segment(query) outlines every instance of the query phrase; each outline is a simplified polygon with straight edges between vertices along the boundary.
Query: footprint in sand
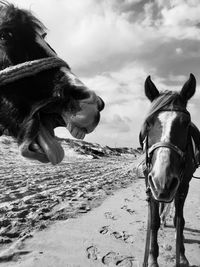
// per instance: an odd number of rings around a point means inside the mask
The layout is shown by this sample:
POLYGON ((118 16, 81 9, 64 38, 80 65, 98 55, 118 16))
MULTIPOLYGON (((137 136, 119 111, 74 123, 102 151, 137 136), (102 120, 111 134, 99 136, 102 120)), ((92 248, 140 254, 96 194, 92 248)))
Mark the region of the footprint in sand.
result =
POLYGON ((117 239, 121 240, 127 243, 134 243, 134 239, 133 235, 129 234, 125 231, 120 232, 116 231, 111 231, 113 230, 108 227, 110 226, 104 226, 100 228, 99 232, 100 234, 104 234, 104 235, 109 233, 109 234, 117 239))
POLYGON ((114 252, 110 251, 112 252, 107 253, 102 259, 102 263, 106 265, 111 267, 111 266, 128 267, 133 267, 138 265, 134 265, 134 261, 137 264, 134 257, 129 257, 123 256, 118 253, 114 252))
POLYGON ((138 266, 137 262, 136 262, 134 257, 127 257, 122 260, 117 262, 116 265, 119 267, 133 267, 138 266), (135 261, 135 265, 134 263, 135 261))
POLYGON ((133 210, 127 207, 129 206, 125 205, 120 208, 126 211, 131 215, 135 213, 135 210, 133 210))
POLYGON ((123 231, 123 240, 127 243, 134 243, 134 239, 133 235, 129 234, 125 231, 123 231))
POLYGON ((109 226, 104 226, 100 228, 99 233, 102 234, 107 234, 109 230, 109 226))
POLYGON ((110 251, 112 252, 107 253, 102 259, 102 263, 109 266, 116 266, 117 262, 119 262, 123 259, 122 256, 121 256, 117 253, 110 251))
POLYGON ((113 220, 117 220, 118 219, 117 216, 113 215, 112 212, 105 212, 104 214, 105 218, 113 220))
POLYGON ((127 243, 134 243, 134 240, 133 235, 128 234, 126 231, 122 231, 122 233, 115 231, 113 232, 111 232, 110 235, 113 236, 117 239, 119 239, 127 243))
POLYGON ((115 237, 117 239, 122 239, 122 235, 118 232, 116 231, 112 232, 111 231, 110 235, 115 237))
POLYGON ((95 246, 91 246, 86 249, 88 259, 95 260, 99 259, 98 258, 97 256, 98 252, 97 248, 95 246))
POLYGON ((124 201, 127 202, 133 202, 133 200, 128 199, 130 198, 125 198, 124 201))

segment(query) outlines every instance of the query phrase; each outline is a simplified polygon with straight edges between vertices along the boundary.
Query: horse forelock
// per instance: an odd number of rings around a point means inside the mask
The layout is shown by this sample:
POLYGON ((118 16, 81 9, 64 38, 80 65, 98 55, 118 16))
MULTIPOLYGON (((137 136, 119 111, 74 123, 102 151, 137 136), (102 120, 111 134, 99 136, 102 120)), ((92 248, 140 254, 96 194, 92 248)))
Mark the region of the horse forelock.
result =
POLYGON ((173 110, 174 107, 180 106, 180 109, 185 109, 185 107, 181 100, 181 97, 179 93, 174 91, 165 90, 165 91, 160 92, 159 96, 153 101, 151 106, 142 126, 142 131, 141 129, 140 135, 144 138, 146 134, 147 128, 149 125, 149 121, 154 115, 159 113, 159 111, 166 109, 173 110))
MULTIPOLYGON (((161 92, 159 96, 153 101, 149 111, 145 120, 152 116, 156 113, 165 108, 173 109, 173 106, 179 104, 180 106, 181 101, 179 101, 181 98, 179 93, 178 92, 170 91, 166 90, 166 91, 161 92)), ((183 106, 182 107, 183 109, 183 106)))

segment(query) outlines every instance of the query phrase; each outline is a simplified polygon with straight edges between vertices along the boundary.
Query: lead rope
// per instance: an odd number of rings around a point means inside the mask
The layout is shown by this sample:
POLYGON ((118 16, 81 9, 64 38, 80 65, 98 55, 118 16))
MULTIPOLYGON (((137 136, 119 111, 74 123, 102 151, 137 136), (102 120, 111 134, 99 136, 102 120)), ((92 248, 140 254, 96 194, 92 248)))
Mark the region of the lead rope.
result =
POLYGON ((181 237, 180 230, 180 218, 181 217, 177 216, 176 221, 176 267, 180 267, 180 241, 181 237))
MULTIPOLYGON (((147 197, 146 200, 148 204, 147 226, 146 235, 145 252, 144 254, 143 267, 148 267, 149 250, 150 246, 150 242, 151 234, 150 230, 151 226, 151 208, 150 203, 151 195, 151 191, 149 186, 147 186, 147 181, 147 177, 145 174, 146 180, 146 185, 147 187, 146 192, 147 197)), ((148 147, 148 135, 147 135, 144 142, 145 144, 146 161, 147 171, 147 175, 149 172, 149 164, 148 147)))
POLYGON ((0 86, 3 85, 14 82, 22 78, 33 76, 37 74, 42 71, 48 70, 54 68, 61 67, 65 67, 69 68, 66 62, 59 58, 60 57, 52 56, 54 57, 49 57, 26 62, 22 63, 12 66, 10 66, 0 71, 0 86))
MULTIPOLYGON (((176 220, 176 267, 180 267, 180 246, 181 234, 181 230, 180 225, 181 227, 180 219, 179 208, 178 208, 176 220)), ((182 169, 180 175, 181 181, 182 181, 184 174, 184 170, 186 169, 182 169)), ((181 197, 182 199, 183 197, 183 196, 179 194, 179 202, 181 197)), ((186 161, 186 158, 183 160, 186 161)))
POLYGON ((150 199, 151 191, 149 187, 148 187, 146 191, 147 197, 146 201, 148 202, 148 212, 147 225, 146 236, 145 251, 144 256, 143 267, 148 267, 149 250, 150 246, 150 240, 151 234, 150 230, 151 224, 151 214, 150 199))

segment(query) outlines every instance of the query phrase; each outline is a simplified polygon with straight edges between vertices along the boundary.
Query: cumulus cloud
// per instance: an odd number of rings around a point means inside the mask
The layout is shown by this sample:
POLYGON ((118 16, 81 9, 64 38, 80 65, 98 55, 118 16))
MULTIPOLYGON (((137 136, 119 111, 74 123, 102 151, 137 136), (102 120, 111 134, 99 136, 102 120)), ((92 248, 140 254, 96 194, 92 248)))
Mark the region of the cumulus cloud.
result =
POLYGON ((171 37, 181 39, 200 39, 200 30, 198 26, 198 25, 200 21, 199 17, 200 9, 200 3, 196 1, 171 1, 171 5, 169 7, 165 7, 161 10, 162 18, 162 26, 161 30, 167 37, 171 37))
MULTIPOLYGON (((123 144, 125 141, 127 145, 129 144, 138 143, 138 133, 143 120, 147 112, 149 105, 147 100, 144 95, 144 80, 148 75, 148 70, 145 69, 136 62, 131 63, 117 71, 106 73, 92 77, 82 79, 88 86, 96 91, 104 100, 106 105, 104 110, 102 113, 102 120, 99 127, 103 127, 104 131, 110 134, 112 132, 117 136, 118 140, 118 144, 124 145, 123 144), (121 137, 118 135, 123 134, 121 137)), ((113 135, 110 135, 110 143, 114 144, 113 135)))
POLYGON ((175 49, 176 53, 179 55, 183 53, 183 49, 179 47, 175 49))
POLYGON ((129 19, 122 11, 122 7, 128 4, 134 4, 139 1, 106 1, 108 0, 98 1, 89 0, 81 1, 75 1, 69 0, 61 1, 49 0, 48 3, 48 12, 47 12, 45 0, 15 1, 19 5, 30 9, 41 18, 45 25, 50 29, 48 39, 53 47, 57 50, 59 54, 71 63, 75 68, 87 66, 94 62, 100 64, 108 59, 112 58, 119 55, 123 56, 140 53, 141 46, 150 39, 153 40, 157 37, 153 29, 146 27, 146 28, 136 21, 133 23, 129 19))

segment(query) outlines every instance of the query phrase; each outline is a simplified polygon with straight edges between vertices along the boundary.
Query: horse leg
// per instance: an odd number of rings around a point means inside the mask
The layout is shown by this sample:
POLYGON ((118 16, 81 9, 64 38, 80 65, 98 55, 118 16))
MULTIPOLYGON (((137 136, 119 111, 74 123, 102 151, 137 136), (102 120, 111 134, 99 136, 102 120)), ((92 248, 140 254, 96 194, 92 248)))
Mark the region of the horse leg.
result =
POLYGON ((176 232, 176 242, 177 242, 177 238, 181 239, 178 242, 179 242, 179 246, 180 252, 176 251, 176 253, 180 254, 180 266, 187 267, 189 266, 189 263, 185 255, 184 238, 183 232, 185 224, 185 221, 183 215, 183 209, 185 201, 186 198, 188 193, 189 185, 187 185, 183 188, 180 188, 176 195, 175 200, 175 209, 174 224, 175 228, 178 220, 179 224, 179 228, 178 231, 180 232, 176 232))
POLYGON ((158 202, 151 198, 150 200, 151 214, 151 231, 150 249, 148 265, 150 267, 158 267, 157 259, 159 254, 159 249, 157 240, 157 236, 160 225, 159 206, 159 202, 158 202))

